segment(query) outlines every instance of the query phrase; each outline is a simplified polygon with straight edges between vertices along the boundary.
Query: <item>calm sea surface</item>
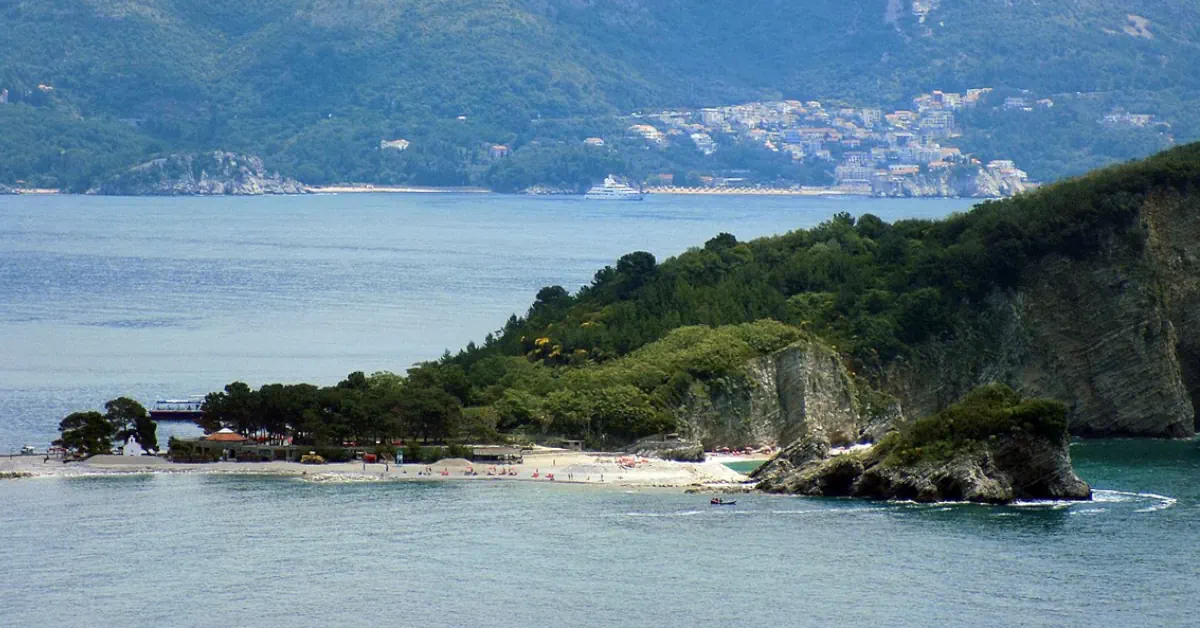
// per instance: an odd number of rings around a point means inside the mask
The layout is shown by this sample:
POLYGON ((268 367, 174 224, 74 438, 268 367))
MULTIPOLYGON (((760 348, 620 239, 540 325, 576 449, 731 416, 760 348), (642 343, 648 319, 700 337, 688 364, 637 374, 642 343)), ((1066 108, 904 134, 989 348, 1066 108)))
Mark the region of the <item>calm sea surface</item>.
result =
MULTIPOLYGON (((995 508, 964 505, 925 506, 761 496, 740 496, 737 507, 709 508, 707 498, 662 491, 519 483, 311 483, 292 479, 188 474, 0 481, 0 627, 17 626, 511 626, 1200 626, 1200 446, 1193 442, 1099 441, 1074 446, 1077 470, 1098 489, 1096 503, 995 508)), ((348 195, 295 198, 217 199, 0 198, 0 452, 27 443, 44 446, 62 415, 125 393, 145 400, 207 392, 233 380, 333 383, 351 370, 397 370, 480 337, 526 306, 542 285, 580 286, 597 268, 634 249, 669 257, 724 230, 745 238, 813 225, 840 210, 892 218, 938 216, 967 207, 966 202, 803 199, 659 198, 628 205, 510 197, 348 195)))
POLYGON ((1197 538, 1200 534, 1199 458, 1195 443, 1110 442, 1080 444, 1073 449, 1080 473, 1100 487, 1096 502, 1076 505, 1009 507, 885 504, 789 497, 739 496, 737 506, 710 508, 704 495, 528 483, 467 482, 318 484, 282 478, 182 475, 0 481, 0 626, 77 626, 131 628, 238 626, 323 628, 336 625, 453 627, 474 626, 563 627, 889 626, 1196 627, 1200 609, 1197 538))

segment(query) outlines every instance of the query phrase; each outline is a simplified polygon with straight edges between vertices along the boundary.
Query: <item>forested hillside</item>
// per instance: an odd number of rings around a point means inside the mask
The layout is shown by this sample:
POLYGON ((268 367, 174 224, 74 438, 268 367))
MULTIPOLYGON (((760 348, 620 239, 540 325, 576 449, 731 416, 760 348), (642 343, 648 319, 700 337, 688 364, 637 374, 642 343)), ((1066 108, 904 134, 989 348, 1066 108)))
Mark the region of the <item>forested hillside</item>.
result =
POLYGON ((982 203, 969 212, 938 221, 906 220, 888 224, 869 214, 856 218, 844 213, 814 228, 742 243, 731 234, 720 234, 700 247, 660 263, 648 252, 633 252, 597 272, 592 282, 573 294, 558 285, 541 289, 525 317, 512 317, 501 331, 452 360, 467 367, 489 355, 520 355, 555 365, 606 361, 629 353, 680 326, 734 324, 769 318, 795 325, 827 339, 853 359, 857 371, 878 373, 888 361, 905 356, 913 345, 947 330, 953 312, 978 305, 991 290, 1015 286, 1033 262, 1051 253, 1070 257, 1096 255, 1107 237, 1133 227, 1135 217, 1151 194, 1194 195, 1200 182, 1200 142, 1162 153, 1144 161, 1105 169, 1012 199, 982 203))
MULTIPOLYGON (((313 182, 368 180, 454 185, 482 177, 489 142, 521 146, 533 141, 576 140, 614 123, 606 117, 645 108, 716 105, 779 97, 891 105, 927 90, 993 86, 1053 93, 1090 93, 1110 105, 1137 105, 1171 123, 1178 139, 1194 138, 1200 79, 1200 5, 1176 0, 1148 0, 1133 8, 1116 0, 1063 3, 868 0, 864 2, 753 0, 736 4, 682 0, 281 0, 0 0, 0 89, 10 90, 0 122, 24 129, 17 138, 5 138, 0 180, 71 186, 114 164, 167 151, 221 149, 259 154, 289 175, 313 182), (383 154, 379 140, 406 137, 413 147, 401 154, 383 154)), ((1087 147, 1107 160, 1146 149, 1137 145, 1124 151, 1087 147)))

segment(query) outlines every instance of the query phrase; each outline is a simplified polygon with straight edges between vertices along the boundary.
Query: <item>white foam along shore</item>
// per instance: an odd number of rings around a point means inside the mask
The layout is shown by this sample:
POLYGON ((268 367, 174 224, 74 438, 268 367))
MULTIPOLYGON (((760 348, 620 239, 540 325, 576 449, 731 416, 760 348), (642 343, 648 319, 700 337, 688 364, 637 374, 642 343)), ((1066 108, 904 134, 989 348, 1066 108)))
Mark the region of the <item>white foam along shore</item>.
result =
POLYGON ((69 477, 125 474, 176 473, 265 475, 292 477, 321 482, 388 481, 505 481, 550 482, 633 487, 692 487, 714 485, 734 485, 749 481, 746 476, 721 464, 734 459, 726 456, 700 463, 686 463, 611 454, 599 454, 571 452, 525 454, 523 463, 511 465, 474 464, 463 459, 451 459, 432 464, 394 464, 353 462, 310 465, 293 462, 260 462, 173 463, 158 457, 105 455, 92 457, 84 461, 67 463, 54 460, 45 461, 43 456, 16 456, 0 460, 0 476, 21 477, 69 477))

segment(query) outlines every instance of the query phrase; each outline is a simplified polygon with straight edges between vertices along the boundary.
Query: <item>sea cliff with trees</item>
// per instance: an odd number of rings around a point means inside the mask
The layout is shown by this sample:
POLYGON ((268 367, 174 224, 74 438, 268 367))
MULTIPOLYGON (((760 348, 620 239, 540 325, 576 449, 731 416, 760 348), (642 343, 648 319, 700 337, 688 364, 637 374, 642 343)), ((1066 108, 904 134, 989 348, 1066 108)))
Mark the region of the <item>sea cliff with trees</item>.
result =
MULTIPOLYGON (((810 452, 873 443, 873 454, 837 461, 843 488, 870 477, 875 489, 844 489, 867 496, 907 495, 914 483, 891 475, 892 494, 878 486, 894 465, 935 461, 1008 475, 980 489, 929 481, 940 490, 916 492, 935 498, 972 495, 983 501, 1003 501, 1029 494, 1011 488, 1019 466, 1041 459, 1060 482, 1041 485, 1041 496, 1084 496, 1069 468, 1067 433, 1083 436, 1190 437, 1196 430, 1193 396, 1200 386, 1193 303, 1198 300, 1200 144, 1193 144, 1007 200, 988 202, 944 220, 906 220, 888 224, 873 216, 838 215, 814 228, 746 242, 724 233, 677 257, 659 262, 647 251, 626 254, 575 293, 555 285, 541 289, 529 309, 477 343, 399 374, 352 374, 335 386, 232 384, 206 398, 203 426, 333 448, 348 443, 391 446, 396 442, 553 442, 571 438, 610 451, 671 432, 710 447, 800 444, 809 454, 790 463, 795 470, 825 459, 810 452)), ((814 491, 812 482, 780 480, 776 485, 814 491)))

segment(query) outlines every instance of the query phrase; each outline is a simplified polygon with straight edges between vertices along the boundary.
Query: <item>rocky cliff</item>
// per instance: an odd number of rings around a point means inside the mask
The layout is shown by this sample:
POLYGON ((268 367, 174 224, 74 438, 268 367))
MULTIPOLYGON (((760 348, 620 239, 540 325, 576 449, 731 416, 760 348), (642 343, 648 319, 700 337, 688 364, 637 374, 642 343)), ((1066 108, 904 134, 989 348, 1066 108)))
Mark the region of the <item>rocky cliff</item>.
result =
POLYGON ((220 151, 207 153, 171 155, 138 165, 90 190, 88 194, 113 195, 237 195, 301 194, 307 191, 298 181, 267 172, 261 159, 257 157, 220 151))
POLYGON ((997 198, 1011 196, 1035 189, 1036 185, 1011 172, 995 172, 980 168, 967 174, 955 174, 949 171, 933 172, 915 176, 893 177, 881 176, 871 181, 871 193, 878 196, 901 197, 948 197, 997 198))
POLYGON ((912 362, 893 365, 881 386, 902 400, 907 411, 919 415, 938 411, 974 387, 989 382, 1003 382, 1027 394, 1055 398, 1070 406, 1071 431, 1084 436, 1188 437, 1196 433, 1194 403, 1200 390, 1200 208, 1195 197, 1157 196, 1146 201, 1133 231, 1111 234, 1100 250, 1083 259, 1052 255, 1033 262, 1015 289, 995 290, 972 315, 958 317, 953 332, 936 341, 923 344, 912 362))
POLYGON ((707 446, 785 446, 811 431, 819 431, 834 443, 845 444, 878 437, 900 416, 900 409, 895 400, 859 385, 843 365, 842 358, 835 350, 816 341, 804 340, 748 363, 744 378, 725 382, 725 386, 692 391, 678 412, 686 436, 707 446))
POLYGON ((872 447, 835 451, 819 429, 806 434, 754 472, 758 489, 769 492, 824 496, 933 501, 968 501, 988 503, 1006 503, 1021 499, 1090 499, 1090 487, 1075 474, 1071 466, 1065 420, 1067 409, 1060 403, 1043 400, 1020 400, 1012 390, 998 384, 973 391, 963 402, 935 416, 903 426, 872 447))

